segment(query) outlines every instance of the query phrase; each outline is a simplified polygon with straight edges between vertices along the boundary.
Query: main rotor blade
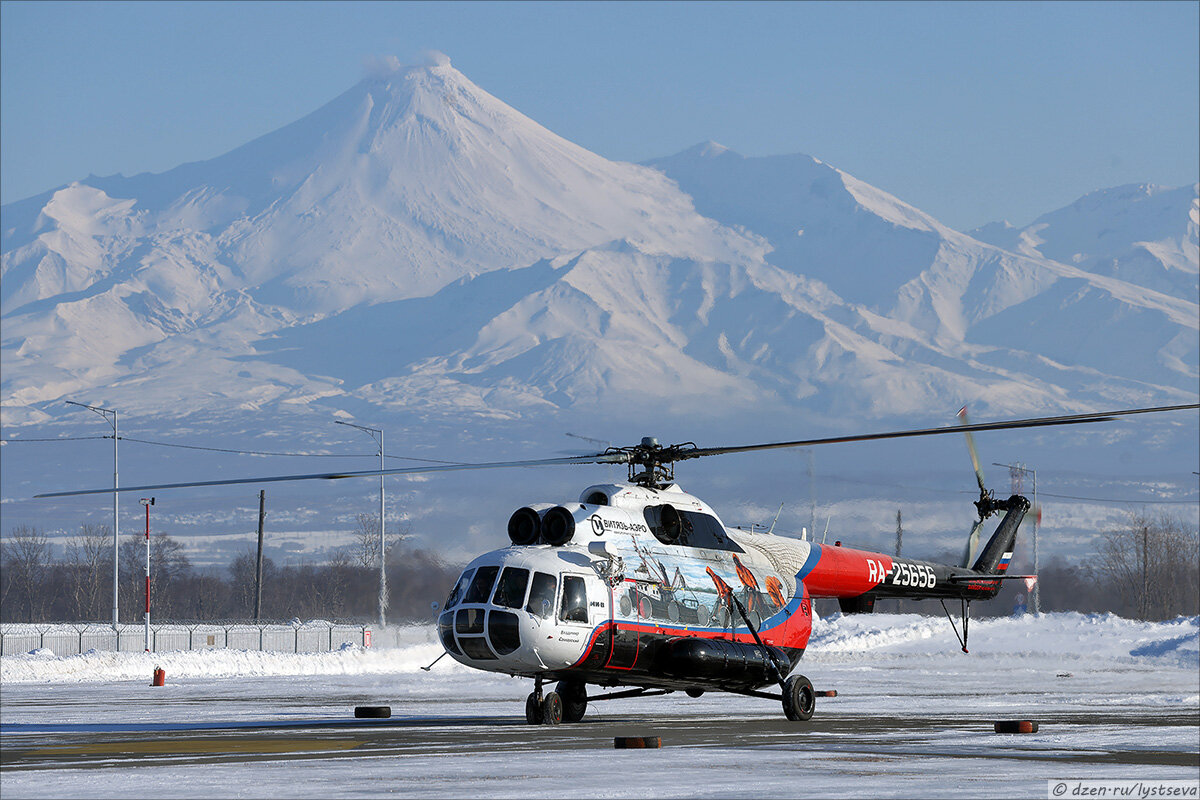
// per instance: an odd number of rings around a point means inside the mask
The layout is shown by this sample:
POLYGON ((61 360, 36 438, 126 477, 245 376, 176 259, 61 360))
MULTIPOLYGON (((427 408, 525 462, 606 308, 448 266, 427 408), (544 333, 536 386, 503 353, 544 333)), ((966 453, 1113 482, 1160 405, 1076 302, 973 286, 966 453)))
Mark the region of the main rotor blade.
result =
POLYGON ((1200 409, 1200 404, 1181 405, 1123 410, 1051 417, 1022 419, 946 427, 878 433, 739 446, 703 448, 679 452, 678 460, 721 454, 809 446, 823 444, 843 443, 970 432, 1028 428, 1105 421, 1110 421, 1120 416, 1187 409, 1200 409))
POLYGON ((117 487, 113 488, 80 490, 38 494, 34 498, 48 498, 84 495, 199 487, 310 480, 318 479, 333 480, 348 478, 454 471, 553 465, 627 463, 628 456, 622 453, 560 458, 467 464, 456 464, 425 467, 397 468, 379 470, 351 471, 203 481, 117 487))

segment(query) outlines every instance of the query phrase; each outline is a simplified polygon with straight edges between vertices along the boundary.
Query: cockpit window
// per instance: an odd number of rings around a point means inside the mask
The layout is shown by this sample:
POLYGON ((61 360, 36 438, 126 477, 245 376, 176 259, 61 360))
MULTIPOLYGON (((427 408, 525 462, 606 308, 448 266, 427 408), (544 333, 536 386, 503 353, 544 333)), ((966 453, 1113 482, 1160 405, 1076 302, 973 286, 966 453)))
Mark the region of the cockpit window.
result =
POLYGON ((563 621, 588 622, 588 617, 586 592, 584 579, 579 576, 563 576, 563 589, 560 617, 563 621))
POLYGON ((492 598, 493 605, 511 608, 518 608, 522 606, 529 577, 529 570, 511 567, 505 567, 492 598))
POLYGON ((555 576, 539 572, 535 572, 533 577, 532 584, 526 610, 543 619, 548 619, 553 615, 556 588, 557 582, 555 576))
POLYGON ((496 565, 479 568, 469 586, 462 602, 467 603, 486 603, 499 569, 496 565))
POLYGON ((469 583, 470 578, 474 571, 469 569, 464 572, 460 577, 445 603, 444 608, 447 609, 453 608, 461 599, 469 583))

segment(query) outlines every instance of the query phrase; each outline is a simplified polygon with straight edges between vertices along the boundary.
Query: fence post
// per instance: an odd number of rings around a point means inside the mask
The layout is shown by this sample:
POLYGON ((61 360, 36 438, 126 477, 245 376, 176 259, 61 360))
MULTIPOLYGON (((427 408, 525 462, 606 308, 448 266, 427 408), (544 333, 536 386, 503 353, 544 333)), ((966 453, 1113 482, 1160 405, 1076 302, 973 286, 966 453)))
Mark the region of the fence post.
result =
POLYGON ((299 625, 293 625, 294 631, 294 653, 298 653, 298 637, 299 625))
POLYGON ((332 653, 333 647, 333 640, 334 636, 333 631, 333 624, 331 623, 329 627, 329 646, 328 651, 332 653))
POLYGON ((259 640, 259 651, 262 652, 264 648, 264 632, 265 628, 260 623, 259 627, 259 631, 260 635, 259 640))

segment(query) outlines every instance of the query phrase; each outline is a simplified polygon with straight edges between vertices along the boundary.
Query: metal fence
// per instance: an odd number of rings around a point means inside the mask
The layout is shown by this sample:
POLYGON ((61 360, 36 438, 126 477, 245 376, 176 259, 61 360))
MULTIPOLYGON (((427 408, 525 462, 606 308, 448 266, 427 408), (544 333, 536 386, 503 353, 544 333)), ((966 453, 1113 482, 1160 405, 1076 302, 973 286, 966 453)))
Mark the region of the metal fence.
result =
MULTIPOLYGON (((399 645, 400 629, 390 627, 381 629, 362 624, 321 621, 279 623, 228 622, 222 623, 172 623, 151 625, 150 650, 156 652, 184 650, 231 649, 302 653, 334 651, 347 644, 371 647, 394 647, 399 645)), ((42 624, 0 624, 0 656, 15 655, 41 649, 60 656, 99 651, 143 652, 146 648, 145 626, 137 624, 121 625, 115 630, 111 624, 89 623, 46 623, 42 624)))

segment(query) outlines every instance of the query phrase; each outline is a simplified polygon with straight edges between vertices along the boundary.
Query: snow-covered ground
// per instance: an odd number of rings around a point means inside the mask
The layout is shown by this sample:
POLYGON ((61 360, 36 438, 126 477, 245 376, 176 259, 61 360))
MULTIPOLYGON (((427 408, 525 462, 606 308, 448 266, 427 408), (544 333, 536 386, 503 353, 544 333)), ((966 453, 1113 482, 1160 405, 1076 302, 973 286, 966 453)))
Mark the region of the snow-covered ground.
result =
POLYGON ((592 703, 583 723, 552 728, 524 726, 523 701, 530 682, 469 670, 446 659, 424 672, 441 651, 429 626, 405 629, 399 647, 302 654, 218 650, 156 653, 90 653, 62 658, 38 651, 0 658, 0 718, 4 754, 0 793, 5 797, 351 797, 390 794, 427 797, 1047 796, 1047 781, 1065 778, 1200 781, 1200 618, 1157 623, 1072 613, 976 620, 964 655, 944 619, 913 614, 838 616, 820 620, 800 669, 821 689, 836 688, 840 696, 820 701, 810 724, 788 723, 772 701, 717 694, 592 703), (613 735, 662 735, 662 750, 613 751, 613 735), (1040 732, 1021 736, 996 735, 991 722, 1002 719, 1037 719, 1040 732), (389 704, 389 720, 353 720, 350 709, 359 704, 389 704), (166 687, 149 686, 156 665, 166 670, 166 687))

